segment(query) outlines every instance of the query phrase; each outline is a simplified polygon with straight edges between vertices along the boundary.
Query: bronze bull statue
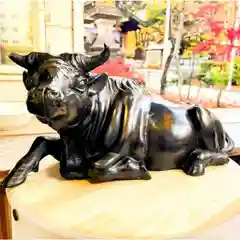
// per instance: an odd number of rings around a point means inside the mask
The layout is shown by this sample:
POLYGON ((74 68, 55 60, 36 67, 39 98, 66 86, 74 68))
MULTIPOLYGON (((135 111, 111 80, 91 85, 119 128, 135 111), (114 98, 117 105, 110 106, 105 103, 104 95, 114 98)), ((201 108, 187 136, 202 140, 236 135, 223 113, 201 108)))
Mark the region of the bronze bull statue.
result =
POLYGON ((174 169, 182 169, 184 173, 193 176, 203 175, 207 166, 212 165, 222 165, 228 163, 229 159, 228 152, 232 150, 234 146, 232 139, 226 134, 220 121, 208 110, 199 106, 174 107, 164 104, 148 95, 132 80, 110 77, 106 74, 92 76, 89 72, 109 59, 110 49, 105 45, 103 51, 100 55, 89 57, 82 54, 75 54, 65 53, 55 56, 48 53, 33 52, 25 56, 10 53, 10 59, 28 71, 23 73, 23 81, 28 92, 27 103, 28 111, 36 116, 42 123, 47 124, 59 133, 59 138, 48 138, 41 136, 36 138, 27 154, 21 158, 2 183, 2 187, 14 187, 24 182, 31 171, 38 172, 40 160, 50 154, 60 162, 60 173, 64 179, 88 179, 94 181, 100 181, 143 179, 152 179, 148 171, 158 171, 174 169))

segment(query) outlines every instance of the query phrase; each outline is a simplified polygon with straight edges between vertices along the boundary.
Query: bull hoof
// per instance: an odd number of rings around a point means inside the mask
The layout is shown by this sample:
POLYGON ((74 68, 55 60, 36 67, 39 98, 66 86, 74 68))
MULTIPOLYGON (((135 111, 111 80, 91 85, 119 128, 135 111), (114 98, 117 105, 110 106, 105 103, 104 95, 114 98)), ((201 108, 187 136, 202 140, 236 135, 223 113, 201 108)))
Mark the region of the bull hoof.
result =
POLYGON ((30 162, 22 161, 20 160, 16 165, 9 173, 6 177, 1 183, 0 186, 3 188, 12 188, 17 186, 20 185, 26 181, 29 172, 38 172, 39 168, 39 163, 34 162, 30 162))
POLYGON ((151 179, 151 176, 144 165, 134 159, 130 158, 122 160, 119 161, 119 162, 112 166, 108 168, 102 169, 104 168, 99 168, 95 167, 95 168, 88 171, 88 175, 92 181, 101 182, 111 181, 116 180, 147 180, 151 179))
POLYGON ((186 174, 192 176, 201 176, 205 174, 205 165, 203 163, 195 162, 196 163, 192 163, 190 166, 186 167, 183 169, 186 174))
POLYGON ((3 188, 12 188, 20 185, 26 181, 27 177, 27 175, 23 176, 16 177, 11 175, 9 175, 0 183, 0 187, 3 188))
POLYGON ((149 173, 135 172, 121 172, 115 173, 108 169, 108 170, 104 172, 100 172, 96 170, 89 171, 89 174, 88 174, 92 182, 104 182, 116 180, 150 180, 151 178, 150 174, 149 173))
POLYGON ((76 172, 78 171, 73 171, 72 169, 72 171, 68 169, 66 171, 64 168, 64 170, 60 168, 60 173, 63 178, 67 180, 82 180, 87 178, 86 173, 85 175, 82 171, 76 172))

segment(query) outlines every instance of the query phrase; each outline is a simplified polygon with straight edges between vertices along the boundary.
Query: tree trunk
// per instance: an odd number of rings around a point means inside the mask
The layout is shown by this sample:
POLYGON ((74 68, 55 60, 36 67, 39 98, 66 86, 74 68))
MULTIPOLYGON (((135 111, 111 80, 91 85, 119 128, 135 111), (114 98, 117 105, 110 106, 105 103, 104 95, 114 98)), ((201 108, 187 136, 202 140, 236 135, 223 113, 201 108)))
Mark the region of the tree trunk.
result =
POLYGON ((221 107, 221 106, 220 102, 223 91, 223 88, 221 88, 218 93, 217 100, 217 107, 221 107))
POLYGON ((165 93, 165 89, 167 84, 167 74, 170 67, 171 61, 173 57, 174 53, 174 45, 171 49, 169 56, 168 56, 164 67, 164 71, 163 71, 161 79, 160 94, 164 95, 163 94, 165 93))
POLYGON ((193 54, 191 61, 191 70, 190 77, 189 77, 192 81, 192 79, 194 75, 194 70, 196 61, 195 54, 193 54))
POLYGON ((187 99, 190 99, 192 87, 192 83, 191 78, 188 85, 187 99))
POLYGON ((164 94, 166 86, 167 80, 167 73, 169 69, 174 52, 174 48, 173 45, 170 51, 170 53, 168 56, 168 48, 167 50, 169 39, 171 39, 171 23, 170 25, 171 19, 171 0, 167 0, 167 4, 165 22, 165 26, 164 39, 163 43, 164 43, 163 55, 162 60, 164 68, 160 81, 160 94, 164 94))
POLYGON ((198 104, 200 101, 200 94, 202 86, 202 84, 200 81, 199 85, 200 83, 197 93, 197 97, 196 97, 198 104))
POLYGON ((180 99, 181 101, 181 96, 182 88, 183 78, 182 73, 180 67, 180 62, 179 51, 182 38, 183 34, 184 26, 184 3, 186 2, 183 2, 183 6, 182 13, 180 13, 180 24, 179 22, 178 32, 176 37, 176 41, 174 49, 174 56, 176 61, 176 65, 178 77, 178 90, 180 99))
POLYGON ((188 89, 187 97, 189 100, 191 91, 192 83, 191 85, 193 76, 195 64, 195 54, 193 54, 191 62, 191 67, 190 65, 191 69, 191 73, 189 77, 188 86, 189 84, 188 89))
MULTIPOLYGON (((236 47, 237 43, 237 39, 235 38, 234 38, 232 43, 231 43, 234 47, 231 51, 231 57, 230 55, 231 59, 230 64, 229 75, 228 84, 226 89, 229 90, 231 89, 232 85, 232 81, 234 69, 234 60, 236 56, 237 51, 236 47)), ((237 31, 239 27, 240 21, 240 5, 239 1, 237 1, 236 10, 236 17, 234 25, 234 30, 237 31)))

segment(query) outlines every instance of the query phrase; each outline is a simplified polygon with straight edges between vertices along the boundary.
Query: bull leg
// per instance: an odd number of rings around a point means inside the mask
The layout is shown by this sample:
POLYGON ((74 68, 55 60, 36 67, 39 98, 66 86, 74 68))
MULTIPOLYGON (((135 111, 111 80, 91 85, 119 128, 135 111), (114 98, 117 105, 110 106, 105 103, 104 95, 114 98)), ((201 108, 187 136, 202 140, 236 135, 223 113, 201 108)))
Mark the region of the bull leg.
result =
POLYGON ((191 153, 187 158, 185 163, 184 163, 182 168, 185 173, 192 176, 199 176, 204 175, 205 171, 205 168, 210 165, 214 166, 221 165, 225 164, 229 162, 229 157, 227 153, 219 151, 220 152, 215 152, 207 150, 196 149, 196 150, 191 153))
POLYGON ((128 156, 121 156, 120 154, 112 153, 108 153, 104 158, 96 162, 93 169, 89 170, 88 175, 91 179, 91 180, 103 182, 103 181, 122 180, 135 180, 139 179, 146 180, 151 179, 151 177, 145 166, 143 162, 128 156))
POLYGON ((60 173, 62 177, 69 180, 80 179, 84 179, 88 178, 88 170, 90 166, 90 162, 88 161, 83 161, 82 158, 79 153, 79 146, 76 146, 75 142, 70 138, 66 136, 62 136, 62 138, 64 142, 64 155, 61 159, 60 164, 60 173))
POLYGON ((144 160, 143 160, 146 154, 146 149, 145 144, 139 143, 138 147, 135 143, 135 147, 131 146, 131 142, 129 139, 125 139, 125 142, 121 148, 121 150, 119 153, 115 153, 109 152, 106 156, 95 163, 92 169, 89 170, 88 175, 92 180, 100 181, 123 180, 139 180, 137 179, 147 180, 151 179, 151 176, 147 170, 144 160))
POLYGON ((61 151, 62 147, 61 140, 59 139, 52 139, 41 136, 35 139, 31 147, 25 156, 24 156, 19 160, 15 166, 9 173, 6 178, 2 181, 1 186, 5 188, 9 188, 14 187, 21 184, 26 180, 28 173, 32 171, 34 172, 38 172, 39 168, 39 164, 42 159, 46 156, 48 155, 52 155, 56 160, 60 160, 61 156, 61 151))
POLYGON ((60 173, 62 177, 69 180, 84 179, 88 178, 88 171, 89 167, 87 163, 85 163, 80 159, 82 158, 70 156, 69 158, 61 159, 60 164, 60 173))
POLYGON ((108 153, 104 158, 96 162, 93 167, 88 174, 92 179, 100 181, 123 180, 134 180, 141 179, 145 180, 152 179, 145 165, 144 159, 146 158, 147 154, 147 148, 148 144, 147 139, 148 123, 147 119, 148 117, 149 111, 145 109, 144 100, 140 98, 128 99, 124 99, 125 108, 125 112, 128 117, 124 118, 124 122, 122 132, 121 140, 112 149, 112 153, 108 153), (130 111, 126 110, 130 108, 130 111))

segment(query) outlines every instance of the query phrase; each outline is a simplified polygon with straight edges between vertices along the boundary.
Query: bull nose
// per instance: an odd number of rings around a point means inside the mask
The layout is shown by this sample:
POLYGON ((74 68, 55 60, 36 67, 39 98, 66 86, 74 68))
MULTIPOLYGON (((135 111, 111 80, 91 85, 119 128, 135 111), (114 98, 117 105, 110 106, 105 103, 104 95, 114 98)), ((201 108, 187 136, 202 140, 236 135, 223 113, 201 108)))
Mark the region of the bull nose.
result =
POLYGON ((28 93, 28 100, 30 101, 39 104, 37 103, 42 103, 43 95, 43 93, 44 89, 40 88, 35 88, 31 90, 28 93))

